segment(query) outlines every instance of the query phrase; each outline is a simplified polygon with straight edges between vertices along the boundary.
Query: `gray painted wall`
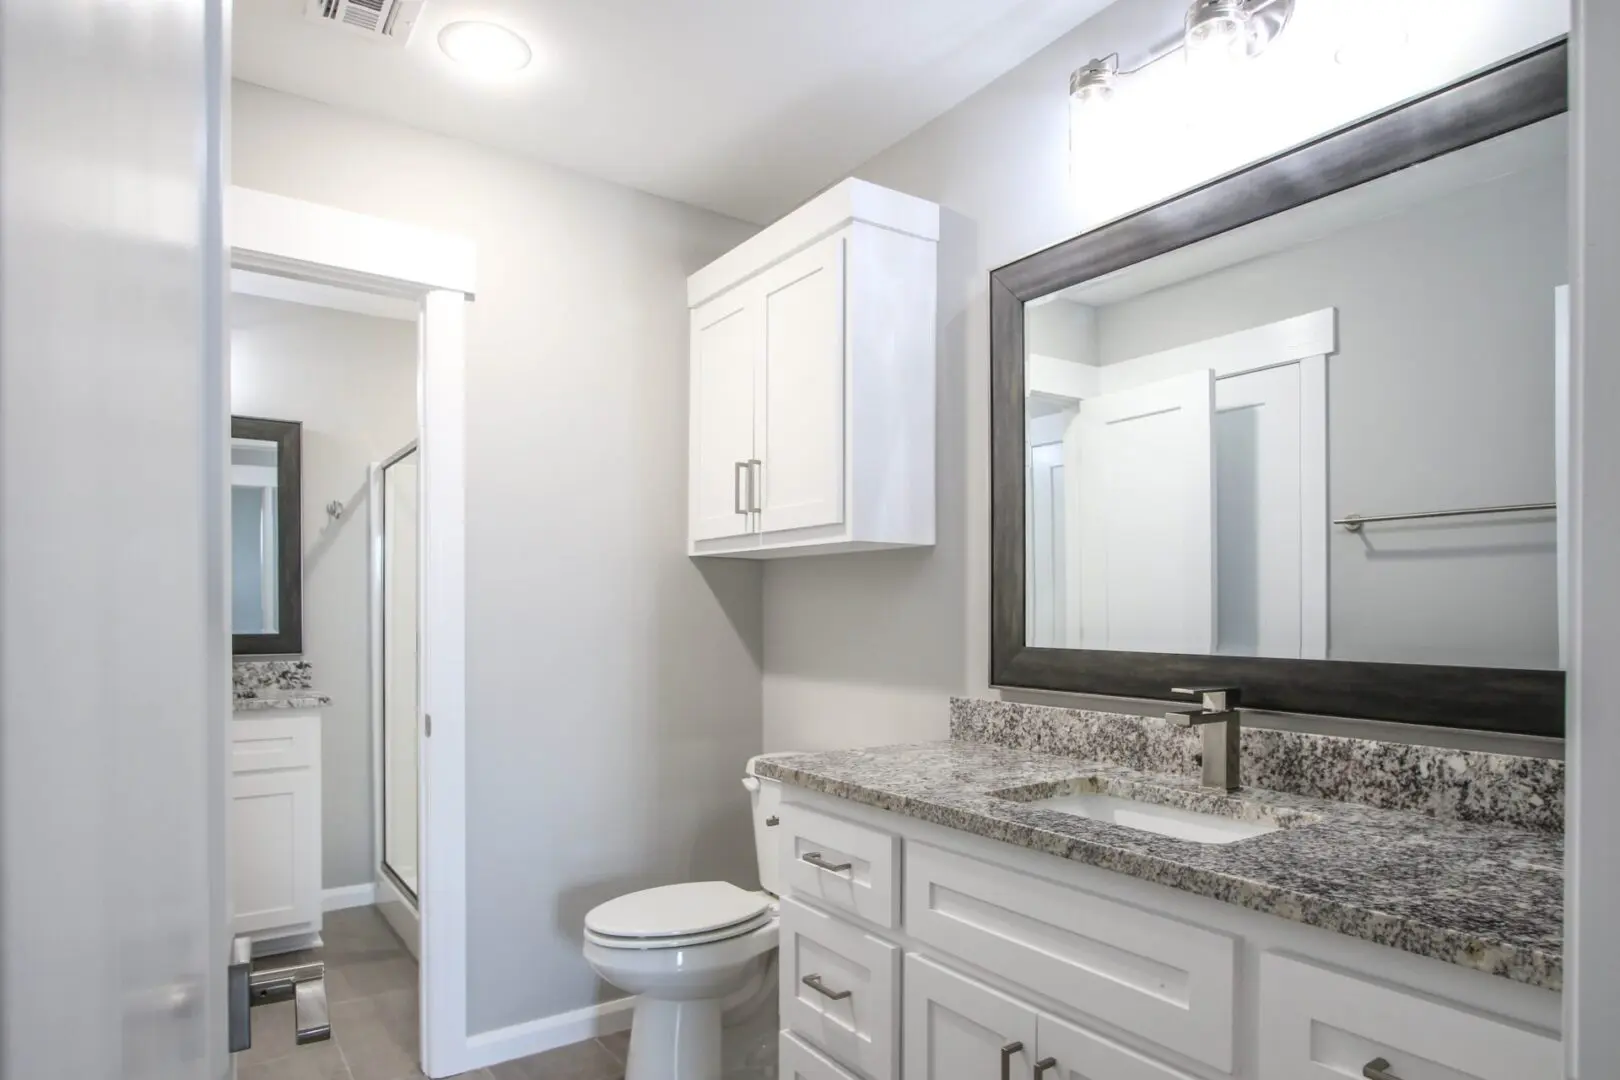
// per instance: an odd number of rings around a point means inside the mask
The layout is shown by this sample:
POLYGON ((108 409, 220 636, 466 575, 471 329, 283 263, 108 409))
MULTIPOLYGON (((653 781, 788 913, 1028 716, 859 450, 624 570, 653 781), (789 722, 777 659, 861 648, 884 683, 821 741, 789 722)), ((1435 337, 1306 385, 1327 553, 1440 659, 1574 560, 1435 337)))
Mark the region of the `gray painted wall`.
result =
POLYGON ((303 657, 311 662, 315 687, 333 698, 322 719, 322 885, 326 889, 375 881, 369 664, 367 468, 416 436, 417 331, 414 323, 235 294, 231 296, 232 409, 235 414, 302 422, 303 657), (324 509, 334 499, 343 501, 349 512, 335 522, 324 509))
MULTIPOLYGON (((1332 516, 1554 500, 1554 288, 1567 283, 1567 172, 1561 157, 1531 171, 1472 187, 1406 212, 1097 310, 1097 339, 1101 363, 1114 363, 1332 306, 1339 309, 1340 350, 1329 362, 1329 505, 1332 516)), ((1555 529, 1551 516, 1372 527, 1359 536, 1336 528, 1330 534, 1330 656, 1335 659, 1536 668, 1558 668, 1555 529)))
POLYGON ((233 179, 237 184, 465 234, 477 244, 480 287, 468 314, 467 671, 469 1026, 476 1033, 546 1017, 618 995, 597 982, 581 955, 583 914, 592 906, 627 890, 685 880, 722 877, 748 887, 755 879, 751 826, 740 770, 761 743, 759 567, 686 557, 687 275, 751 234, 754 227, 571 173, 238 83, 233 108, 233 179))
POLYGON ((1114 197, 1090 205, 1076 198, 1070 177, 1067 79, 1077 63, 1118 51, 1129 66, 1178 27, 1186 6, 1178 0, 1120 0, 996 82, 855 171, 859 177, 940 202, 946 209, 941 245, 939 378, 938 545, 929 551, 782 560, 765 568, 765 743, 769 749, 864 745, 947 736, 946 695, 988 693, 988 271, 1100 222, 1310 136, 1547 40, 1568 29, 1569 12, 1564 0, 1490 0, 1471 7, 1475 32, 1404 52, 1401 64, 1347 70, 1330 63, 1303 68, 1305 74, 1337 85, 1292 85, 1256 98, 1267 107, 1210 113, 1205 127, 1228 115, 1233 127, 1194 149, 1187 146, 1186 100, 1165 100, 1157 117, 1163 128, 1132 130, 1133 147, 1099 148, 1085 163, 1110 181, 1114 197))

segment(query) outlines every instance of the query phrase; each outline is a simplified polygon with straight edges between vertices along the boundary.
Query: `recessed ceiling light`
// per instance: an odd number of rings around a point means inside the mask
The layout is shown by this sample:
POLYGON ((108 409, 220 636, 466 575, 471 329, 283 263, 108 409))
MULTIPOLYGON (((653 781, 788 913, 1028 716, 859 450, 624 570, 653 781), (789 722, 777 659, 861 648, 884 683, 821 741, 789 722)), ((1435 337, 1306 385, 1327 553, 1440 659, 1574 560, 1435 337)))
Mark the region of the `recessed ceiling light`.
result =
POLYGON ((488 73, 509 73, 521 70, 532 61, 532 51, 524 39, 514 32, 497 24, 479 21, 458 21, 446 25, 437 36, 440 48, 449 57, 462 65, 488 73))

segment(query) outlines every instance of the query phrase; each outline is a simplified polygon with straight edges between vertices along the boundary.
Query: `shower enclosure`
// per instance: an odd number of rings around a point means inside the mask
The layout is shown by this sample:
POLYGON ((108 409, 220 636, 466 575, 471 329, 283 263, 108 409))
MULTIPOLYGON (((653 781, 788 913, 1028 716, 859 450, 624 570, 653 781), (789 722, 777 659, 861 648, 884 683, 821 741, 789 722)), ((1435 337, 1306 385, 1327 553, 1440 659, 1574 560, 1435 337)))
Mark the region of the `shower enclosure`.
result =
POLYGON ((372 703, 375 762, 374 774, 377 866, 377 905, 415 952, 418 934, 418 896, 419 742, 422 726, 419 702, 419 458, 414 441, 372 468, 370 489, 371 553, 372 703))

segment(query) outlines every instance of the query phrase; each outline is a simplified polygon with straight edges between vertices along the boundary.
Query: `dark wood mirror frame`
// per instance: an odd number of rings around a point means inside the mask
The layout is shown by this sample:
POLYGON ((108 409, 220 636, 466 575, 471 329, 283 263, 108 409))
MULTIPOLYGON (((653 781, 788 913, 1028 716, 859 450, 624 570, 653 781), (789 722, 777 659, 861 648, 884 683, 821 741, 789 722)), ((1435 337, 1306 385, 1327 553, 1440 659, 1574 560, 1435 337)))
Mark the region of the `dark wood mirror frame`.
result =
POLYGON ((1564 734, 1565 673, 1557 671, 1037 648, 1026 643, 1025 518, 1025 303, 1567 111, 1568 103, 1568 46, 1562 40, 995 270, 990 274, 992 459, 991 686, 1152 699, 1168 698, 1172 686, 1240 686, 1245 708, 1559 737, 1564 734))
POLYGON ((301 447, 301 423, 234 416, 231 423, 231 437, 273 442, 277 445, 277 529, 278 613, 277 632, 268 634, 233 634, 233 655, 281 655, 302 653, 301 447))

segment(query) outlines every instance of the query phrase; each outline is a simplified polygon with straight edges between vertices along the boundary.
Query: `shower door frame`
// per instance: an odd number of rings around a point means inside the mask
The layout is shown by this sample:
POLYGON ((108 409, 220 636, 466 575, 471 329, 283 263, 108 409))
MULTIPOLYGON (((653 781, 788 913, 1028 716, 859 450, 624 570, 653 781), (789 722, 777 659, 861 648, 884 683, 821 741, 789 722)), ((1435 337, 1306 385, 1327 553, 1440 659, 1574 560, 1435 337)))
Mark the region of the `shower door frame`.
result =
MULTIPOLYGON (((387 555, 386 470, 420 451, 419 439, 413 439, 397 451, 368 468, 368 674, 371 698, 373 845, 375 856, 375 903, 381 913, 406 942, 413 954, 420 957, 422 835, 418 823, 415 889, 405 884, 387 860, 388 768, 387 731, 387 555), (400 911, 402 907, 409 910, 408 918, 400 911)), ((420 461, 418 457, 417 528, 418 538, 417 563, 421 566, 420 538, 421 534, 420 461)), ((421 597, 417 592, 417 669, 421 668, 421 597)), ((419 729, 417 754, 420 775, 424 740, 419 729)), ((417 798, 419 820, 422 802, 419 775, 417 798)))
POLYGON ((467 1030, 465 516, 465 389, 466 307, 476 292, 476 247, 461 236, 233 185, 227 196, 226 227, 232 267, 413 301, 418 305, 419 357, 417 375, 419 479, 419 715, 431 718, 431 737, 420 738, 418 768, 420 1065, 429 1077, 446 1077, 483 1067, 488 1051, 470 1044, 467 1030))

